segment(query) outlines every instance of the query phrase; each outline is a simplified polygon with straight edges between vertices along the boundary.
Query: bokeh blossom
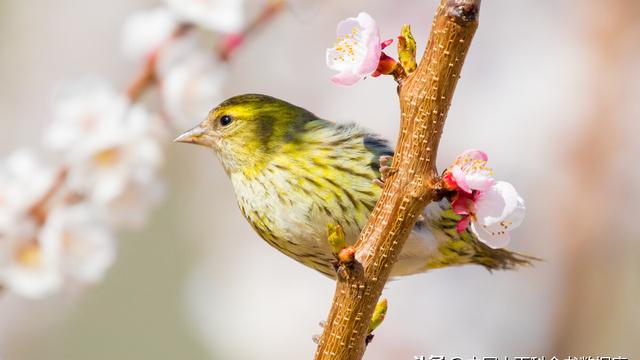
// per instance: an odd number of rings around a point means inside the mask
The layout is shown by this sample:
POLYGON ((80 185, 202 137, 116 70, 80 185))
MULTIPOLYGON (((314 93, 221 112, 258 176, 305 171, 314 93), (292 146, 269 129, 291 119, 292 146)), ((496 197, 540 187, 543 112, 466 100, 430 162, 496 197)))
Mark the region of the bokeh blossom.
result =
POLYGON ((51 293, 59 288, 62 282, 62 277, 59 270, 60 254, 54 244, 43 243, 37 225, 32 219, 22 217, 17 219, 11 229, 4 231, 0 236, 2 243, 0 254, 0 278, 4 287, 13 292, 24 297, 37 298, 51 293))
POLYGON ((162 197, 161 169, 164 156, 161 143, 166 142, 166 129, 158 116, 150 113, 139 103, 134 103, 104 83, 93 81, 63 86, 54 100, 53 115, 46 128, 43 144, 47 154, 47 161, 38 156, 36 151, 22 150, 14 152, 0 162, 0 284, 10 291, 25 297, 36 298, 44 296, 62 288, 68 278, 87 284, 99 280, 114 261, 116 252, 115 229, 123 226, 143 224, 150 210, 162 197))
POLYGON ((222 90, 227 78, 226 73, 228 67, 207 49, 203 49, 203 45, 208 38, 199 33, 189 33, 165 46, 159 54, 156 66, 156 75, 159 79, 159 88, 165 112, 176 125, 183 127, 200 121, 211 108, 211 104, 220 102, 224 96, 222 90))
POLYGON ((175 65, 164 78, 161 87, 161 92, 167 114, 178 124, 192 124, 201 120, 211 109, 211 105, 220 102, 223 96, 221 89, 226 79, 226 66, 206 52, 197 52, 175 65))
MULTIPOLYGON (((227 70, 224 62, 244 37, 244 2, 236 0, 166 0, 164 4, 134 13, 123 22, 121 47, 124 55, 141 69, 124 92, 116 91, 107 83, 100 81, 85 81, 64 84, 57 92, 53 102, 52 115, 47 123, 40 152, 19 150, 0 160, 0 287, 24 297, 39 298, 64 288, 66 281, 71 280, 82 284, 99 281, 115 260, 117 246, 116 233, 119 228, 144 225, 149 214, 162 199, 165 189, 162 174, 168 130, 171 124, 194 123, 208 112, 211 105, 220 101, 227 70), (151 112, 141 103, 142 94, 153 88, 157 89, 162 106, 157 113, 151 112)), ((264 21, 279 8, 276 3, 266 6, 257 23, 264 21)))
POLYGON ((166 0, 165 2, 171 10, 181 21, 194 24, 207 30, 226 33, 238 32, 244 24, 244 0, 166 0))
MULTIPOLYGON (((66 160, 69 189, 96 204, 109 210, 116 204, 122 204, 121 197, 129 196, 132 188, 138 189, 139 206, 127 208, 118 207, 118 212, 106 211, 108 218, 126 220, 125 225, 141 225, 144 218, 137 214, 146 213, 147 203, 154 203, 159 199, 158 192, 159 171, 164 159, 160 142, 166 140, 163 136, 165 132, 159 118, 149 113, 139 104, 130 104, 126 98, 101 83, 92 86, 78 87, 75 93, 67 93, 57 101, 54 110, 55 116, 48 129, 47 143, 54 149, 61 152, 66 160)), ((115 226, 123 223, 115 221, 115 226)))
POLYGON ((332 82, 338 85, 348 86, 354 84, 365 77, 373 74, 377 69, 381 54, 382 48, 380 40, 379 30, 373 18, 365 12, 360 12, 356 18, 348 18, 340 22, 337 27, 337 43, 326 51, 326 61, 328 68, 339 72, 331 78, 332 82))
POLYGON ((455 162, 444 172, 443 181, 446 189, 454 192, 452 203, 453 211, 462 216, 457 226, 458 232, 463 232, 468 228, 477 236, 478 240, 493 248, 501 248, 507 246, 510 240, 509 232, 521 224, 525 215, 525 207, 524 202, 515 189, 510 183, 493 179, 493 171, 487 166, 488 156, 484 152, 477 150, 467 150, 456 158, 455 162))
POLYGON ((59 286, 61 279, 57 270, 58 259, 57 252, 50 246, 46 246, 41 243, 39 237, 39 223, 41 219, 35 208, 48 192, 55 179, 54 172, 32 151, 24 149, 13 151, 0 165, 0 281, 6 288, 23 296, 30 297, 37 297, 51 292, 59 286))
POLYGON ((44 134, 44 144, 54 150, 61 152, 69 160, 86 149, 92 147, 96 136, 122 123, 124 115, 129 105, 126 98, 117 94, 109 85, 99 81, 81 81, 62 85, 56 93, 53 104, 52 117, 44 134))
POLYGON ((55 171, 36 155, 35 151, 28 149, 18 149, 9 154, 0 164, 0 232, 4 233, 12 231, 16 222, 21 218, 26 217, 36 203, 42 199, 49 190, 55 179, 55 171))
POLYGON ((40 235, 40 240, 43 246, 51 249, 56 252, 58 271, 61 274, 83 282, 94 282, 100 280, 114 261, 116 244, 114 235, 111 228, 102 220, 91 203, 81 203, 73 206, 59 207, 52 211, 40 235))
POLYGON ((131 60, 141 61, 150 56, 160 49, 162 45, 168 41, 172 35, 179 27, 179 23, 175 14, 165 6, 159 6, 149 10, 142 10, 132 14, 126 20, 123 26, 122 35, 122 46, 124 55, 131 60))

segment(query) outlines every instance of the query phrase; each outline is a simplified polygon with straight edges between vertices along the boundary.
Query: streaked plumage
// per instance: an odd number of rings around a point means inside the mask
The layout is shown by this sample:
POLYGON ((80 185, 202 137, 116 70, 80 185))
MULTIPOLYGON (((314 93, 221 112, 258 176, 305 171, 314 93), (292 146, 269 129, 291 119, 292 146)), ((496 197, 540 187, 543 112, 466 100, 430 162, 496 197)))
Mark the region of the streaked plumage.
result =
MULTIPOLYGON (((348 243, 355 242, 382 190, 372 181, 379 177, 379 156, 392 154, 387 142, 355 125, 339 125, 319 118, 307 111, 283 101, 263 95, 250 94, 231 98, 212 110, 205 121, 178 139, 211 147, 215 150, 232 182, 241 211, 250 224, 265 241, 288 256, 331 277, 336 276, 332 263, 333 258, 327 239, 327 224, 342 224, 348 243)), ((455 226, 459 217, 452 210, 447 200, 431 204, 425 209, 424 220, 416 225, 392 271, 392 276, 407 275, 445 266, 475 263, 490 269, 509 269, 521 264, 527 264, 529 259, 503 249, 494 250, 481 243, 469 232, 456 233, 455 226)))

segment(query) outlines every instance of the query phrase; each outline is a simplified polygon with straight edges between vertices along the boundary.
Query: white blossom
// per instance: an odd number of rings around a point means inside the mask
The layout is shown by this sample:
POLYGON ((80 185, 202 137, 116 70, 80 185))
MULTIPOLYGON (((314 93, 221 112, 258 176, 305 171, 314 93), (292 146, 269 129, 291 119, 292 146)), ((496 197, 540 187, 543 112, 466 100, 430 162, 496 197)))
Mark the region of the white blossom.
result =
POLYGON ((54 99, 53 114, 52 120, 45 132, 44 144, 56 150, 64 152, 68 155, 72 155, 92 145, 95 136, 122 124, 129 105, 126 98, 118 94, 108 85, 99 81, 85 81, 76 83, 67 83, 60 87, 54 99))
POLYGON ((45 296, 58 289, 62 283, 62 276, 59 270, 60 252, 55 244, 42 245, 39 240, 37 226, 32 219, 25 217, 19 217, 9 231, 3 232, 0 236, 0 282, 9 290, 26 297, 35 298, 45 296))
POLYGON ((21 149, 13 152, 0 164, 0 282, 10 290, 27 297, 38 297, 49 293, 57 288, 61 281, 57 267, 58 257, 54 248, 41 246, 38 237, 38 221, 32 213, 33 207, 43 199, 54 184, 55 178, 54 171, 37 158, 32 150, 21 149))
POLYGON ((139 11, 134 13, 128 17, 123 26, 122 37, 123 54, 129 59, 139 61, 159 50, 161 46, 167 42, 179 26, 178 22, 174 13, 164 6, 159 6, 152 9, 139 11))
POLYGON ((164 183, 158 179, 145 183, 138 181, 131 181, 120 195, 107 203, 106 206, 108 210, 105 215, 109 223, 131 228, 140 228, 145 225, 149 214, 152 209, 159 204, 164 197, 166 189, 164 183))
POLYGON ((59 266, 62 273, 83 282, 94 282, 100 280, 105 272, 112 264, 115 258, 115 239, 111 230, 100 218, 95 209, 85 202, 77 205, 57 208, 50 213, 40 235, 40 241, 44 247, 49 247, 57 250, 60 254, 59 266))
POLYGON ((12 227, 16 218, 23 217, 27 211, 49 191, 55 179, 55 171, 48 166, 42 161, 36 157, 35 152, 29 149, 19 149, 14 151, 0 163, 0 233, 12 227))
POLYGON ((211 42, 210 34, 192 31, 173 41, 162 49, 157 57, 156 68, 156 75, 159 79, 161 96, 165 111, 172 123, 180 127, 184 127, 199 121, 210 111, 213 104, 219 103, 223 99, 222 89, 226 80, 227 68, 226 64, 220 61, 206 46, 211 42))
POLYGON ((160 142, 164 140, 164 130, 160 119, 146 111, 140 104, 130 105, 125 98, 103 86, 85 88, 83 92, 65 96, 56 107, 56 116, 49 129, 49 142, 53 148, 61 150, 67 160, 68 172, 68 185, 70 190, 105 209, 106 217, 112 220, 114 225, 142 225, 150 206, 160 199, 159 171, 163 161, 163 154, 160 142), (139 201, 125 201, 133 197, 139 201), (117 215, 114 208, 118 209, 117 215))
POLYGON ((201 121, 211 109, 212 105, 218 103, 222 100, 222 87, 226 79, 226 70, 225 65, 216 60, 210 53, 202 51, 194 53, 189 57, 169 68, 162 82, 162 97, 167 114, 176 123, 185 125, 201 121))
MULTIPOLYGON (((154 203, 159 199, 158 193, 159 169, 163 161, 163 153, 157 137, 157 117, 152 116, 139 106, 134 106, 119 125, 107 129, 100 133, 94 134, 92 143, 87 148, 79 149, 70 167, 69 184, 72 189, 84 194, 92 201, 108 209, 107 216, 112 219, 144 218, 149 207, 149 202, 154 203), (134 194, 138 202, 125 202, 129 206, 122 208, 123 198, 130 197, 134 194), (118 205, 118 214, 112 214, 115 205, 118 205)), ((127 222, 128 225, 141 225, 141 221, 127 222)))
POLYGON ((245 22, 244 5, 244 0, 166 0, 165 2, 181 21, 194 24, 205 29, 218 32, 230 33, 239 31, 245 22))

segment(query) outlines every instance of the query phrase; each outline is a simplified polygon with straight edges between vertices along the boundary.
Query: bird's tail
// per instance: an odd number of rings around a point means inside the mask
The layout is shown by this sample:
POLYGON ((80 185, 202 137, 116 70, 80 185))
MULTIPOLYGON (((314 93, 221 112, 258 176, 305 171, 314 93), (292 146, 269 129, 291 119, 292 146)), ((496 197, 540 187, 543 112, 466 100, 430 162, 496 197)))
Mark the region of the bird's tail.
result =
POLYGON ((533 262, 537 261, 541 261, 541 259, 536 257, 523 254, 505 249, 493 249, 481 243, 479 244, 487 249, 483 249, 473 256, 472 262, 484 266, 488 271, 499 270, 511 270, 520 267, 526 267, 533 266, 533 262))
POLYGON ((438 251, 439 255, 429 259, 425 270, 453 265, 474 264, 481 265, 490 271, 497 270, 511 270, 519 267, 532 266, 533 262, 542 260, 538 258, 504 249, 493 249, 478 240, 475 235, 468 229, 459 234, 455 228, 461 217, 452 210, 449 201, 445 199, 427 206, 424 214, 430 228, 439 240, 438 251))

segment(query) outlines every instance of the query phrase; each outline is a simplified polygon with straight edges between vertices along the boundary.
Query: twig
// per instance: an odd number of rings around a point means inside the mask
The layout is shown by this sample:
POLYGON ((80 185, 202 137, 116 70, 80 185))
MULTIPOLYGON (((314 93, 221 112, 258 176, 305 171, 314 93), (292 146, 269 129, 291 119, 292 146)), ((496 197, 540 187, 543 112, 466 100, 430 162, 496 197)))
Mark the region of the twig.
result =
POLYGON ((286 1, 284 0, 272 0, 267 3, 259 14, 240 32, 236 34, 229 34, 217 49, 219 58, 223 61, 228 61, 232 54, 244 41, 248 36, 260 29, 285 7, 286 1))
POLYGON ((435 163, 439 143, 445 120, 464 59, 477 26, 480 0, 441 0, 434 19, 427 47, 418 68, 406 77, 399 86, 401 117, 401 129, 393 163, 397 170, 386 182, 381 196, 355 246, 356 258, 349 275, 338 279, 332 307, 315 355, 316 360, 336 359, 347 360, 361 359, 364 353, 368 327, 378 299, 405 242, 418 217, 426 205, 437 196, 436 185, 438 178, 435 163))
MULTIPOLYGON (((240 33, 227 35, 221 43, 216 48, 217 56, 224 62, 229 61, 232 54, 243 42, 248 35, 255 32, 265 25, 280 11, 284 8, 285 0, 273 0, 268 2, 262 10, 240 33)), ((155 67, 159 50, 148 56, 143 66, 128 85, 125 91, 126 96, 133 102, 137 101, 147 90, 156 84, 158 80, 155 73, 155 67)), ((186 34, 193 29, 193 25, 185 23, 179 27, 171 37, 167 40, 167 44, 186 34)))
POLYGON ((67 167, 61 167, 58 171, 49 189, 45 192, 41 198, 32 205, 28 212, 36 224, 40 225, 44 224, 53 200, 64 188, 65 183, 67 179, 68 171, 67 167))
POLYGON ((161 49, 190 31, 194 26, 187 24, 183 24, 176 29, 174 33, 166 40, 160 48, 148 56, 145 61, 143 66, 138 74, 136 74, 128 85, 125 91, 125 94, 129 99, 132 102, 138 101, 141 96, 152 86, 157 82, 155 71, 156 64, 159 53, 161 49))

